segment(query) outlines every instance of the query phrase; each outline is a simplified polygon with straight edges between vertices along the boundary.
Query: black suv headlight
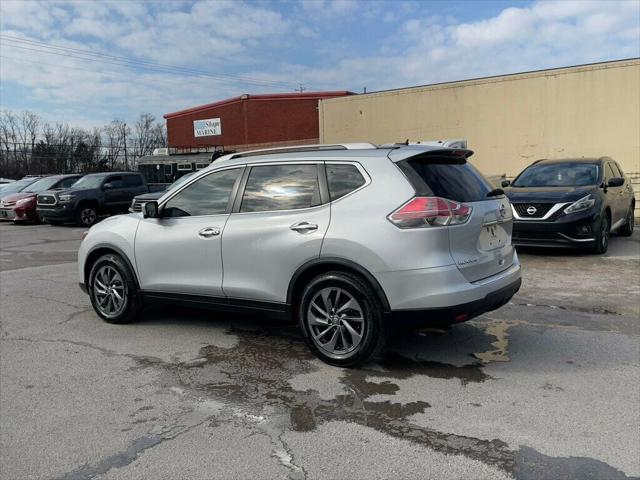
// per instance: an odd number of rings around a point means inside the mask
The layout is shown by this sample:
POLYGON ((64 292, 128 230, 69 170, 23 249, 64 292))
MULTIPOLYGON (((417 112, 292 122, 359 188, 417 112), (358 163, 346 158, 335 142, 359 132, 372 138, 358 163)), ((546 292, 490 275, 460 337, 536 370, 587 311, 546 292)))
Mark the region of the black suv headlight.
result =
POLYGON ((575 213, 589 209, 593 207, 595 203, 595 199, 592 194, 590 194, 576 201, 564 209, 564 213, 567 214, 575 213))
POLYGON ((58 198, 61 203, 65 203, 69 202, 74 199, 74 195, 70 194, 60 194, 58 197, 58 198))

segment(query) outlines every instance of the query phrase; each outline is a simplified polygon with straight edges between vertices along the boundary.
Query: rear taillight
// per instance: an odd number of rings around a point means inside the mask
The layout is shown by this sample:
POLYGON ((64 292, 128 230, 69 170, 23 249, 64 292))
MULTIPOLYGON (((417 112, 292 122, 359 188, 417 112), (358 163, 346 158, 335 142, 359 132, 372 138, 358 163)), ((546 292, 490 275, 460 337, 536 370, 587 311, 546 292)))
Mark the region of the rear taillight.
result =
POLYGON ((417 228, 433 226, 439 226, 456 225, 465 223, 471 214, 472 210, 470 206, 439 197, 415 197, 397 210, 387 217, 394 224, 400 228, 417 228))

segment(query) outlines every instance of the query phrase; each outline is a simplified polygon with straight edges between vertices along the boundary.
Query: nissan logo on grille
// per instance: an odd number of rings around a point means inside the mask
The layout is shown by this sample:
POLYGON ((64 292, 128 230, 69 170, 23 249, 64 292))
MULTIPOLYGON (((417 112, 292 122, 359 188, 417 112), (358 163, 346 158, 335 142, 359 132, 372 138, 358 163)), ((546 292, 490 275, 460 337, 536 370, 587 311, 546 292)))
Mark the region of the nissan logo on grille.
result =
POLYGON ((533 206, 529 206, 526 211, 529 215, 535 215, 536 211, 537 213, 537 208, 533 206))

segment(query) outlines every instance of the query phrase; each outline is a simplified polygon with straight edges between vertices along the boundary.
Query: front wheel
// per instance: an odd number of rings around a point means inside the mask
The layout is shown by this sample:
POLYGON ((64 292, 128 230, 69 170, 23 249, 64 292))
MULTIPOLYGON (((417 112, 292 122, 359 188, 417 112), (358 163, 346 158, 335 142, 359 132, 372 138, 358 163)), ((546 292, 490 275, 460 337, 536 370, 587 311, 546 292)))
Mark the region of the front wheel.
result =
POLYGON ((316 277, 305 288, 298 306, 298 316, 299 324, 308 345, 315 355, 328 364, 343 367, 352 367, 365 362, 380 351, 384 345, 385 339, 382 318, 382 310, 379 300, 369 285, 357 276, 341 272, 330 272, 316 277))
POLYGON ((81 205, 78 209, 76 216, 76 224, 81 227, 89 227, 96 223, 98 218, 97 209, 92 205, 81 205))
POLYGON ((627 237, 632 236, 634 228, 634 224, 635 220, 634 215, 634 205, 631 205, 628 212, 625 224, 621 227, 618 233, 621 236, 627 237))
POLYGON ((136 319, 141 309, 141 301, 135 279, 130 269, 120 256, 113 254, 108 254, 99 258, 93 265, 89 275, 88 290, 93 308, 102 319, 109 323, 120 324, 129 323, 136 319))
POLYGON ((596 225, 596 243, 592 250, 593 253, 600 254, 604 254, 608 250, 610 231, 610 224, 609 217, 604 211, 601 216, 600 222, 596 225))

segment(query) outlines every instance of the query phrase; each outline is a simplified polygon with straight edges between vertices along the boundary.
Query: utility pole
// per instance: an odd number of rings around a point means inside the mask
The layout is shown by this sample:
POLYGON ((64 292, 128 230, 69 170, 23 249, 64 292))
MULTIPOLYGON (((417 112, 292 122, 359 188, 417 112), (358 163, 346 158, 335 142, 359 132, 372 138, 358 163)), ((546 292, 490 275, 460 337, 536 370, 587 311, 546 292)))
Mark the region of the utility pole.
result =
POLYGON ((123 123, 123 136, 124 144, 125 164, 125 171, 128 171, 128 160, 127 147, 126 140, 127 134, 126 130, 127 126, 126 123, 123 123))
POLYGON ((299 84, 299 88, 297 90, 301 93, 302 93, 307 89, 301 84, 299 84))

